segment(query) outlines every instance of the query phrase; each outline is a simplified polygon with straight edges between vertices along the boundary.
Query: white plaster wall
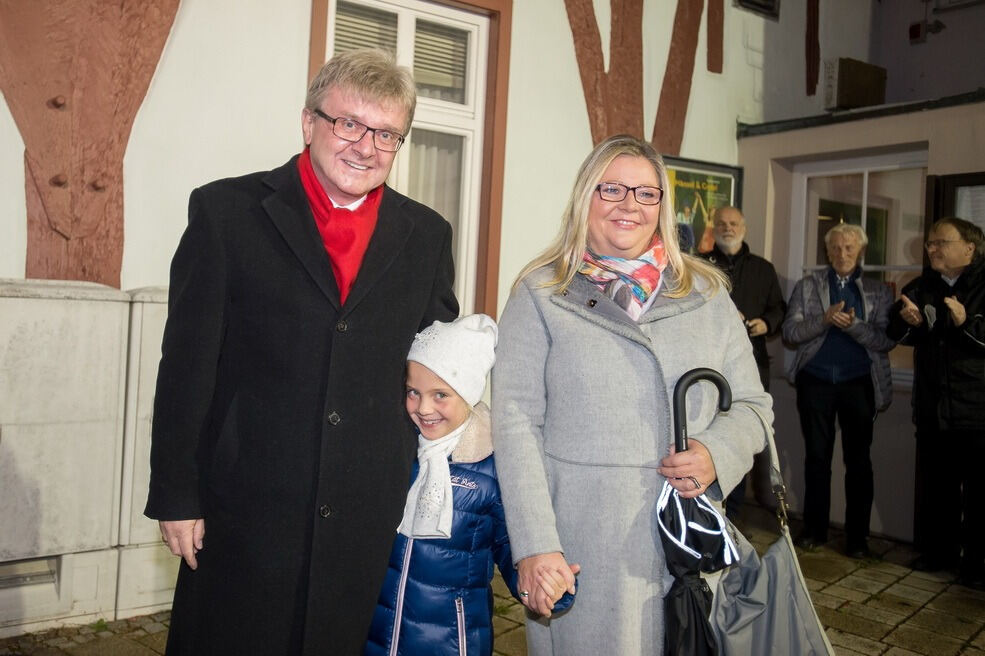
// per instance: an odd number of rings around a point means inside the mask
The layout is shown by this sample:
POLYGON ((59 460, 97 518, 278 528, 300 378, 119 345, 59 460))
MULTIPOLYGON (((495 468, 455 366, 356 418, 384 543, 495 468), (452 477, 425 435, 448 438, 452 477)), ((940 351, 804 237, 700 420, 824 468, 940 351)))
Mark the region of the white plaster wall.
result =
POLYGON ((985 68, 982 64, 982 35, 985 30, 985 3, 936 13, 930 10, 929 21, 939 20, 947 26, 938 34, 928 34, 925 43, 910 44, 908 30, 910 24, 923 20, 927 9, 933 7, 920 0, 895 0, 877 4, 874 13, 874 26, 871 50, 872 63, 888 68, 886 99, 887 103, 924 100, 965 93, 985 86, 985 68))
POLYGON ((187 200, 190 190, 208 181, 278 166, 301 149, 300 118, 307 82, 310 16, 310 2, 306 0, 272 3, 265 0, 182 0, 174 26, 146 98, 136 118, 124 165, 126 230, 121 289, 167 284, 170 260, 187 219, 187 200))
MULTIPOLYGON (((311 1, 301 0, 273 3, 263 0, 182 0, 169 38, 143 104, 136 117, 124 162, 125 239, 121 278, 121 289, 167 284, 169 262, 187 220, 187 198, 191 190, 207 181, 277 166, 301 149, 300 113, 306 91, 311 1)), ((26 211, 24 202, 23 144, 4 100, 0 105, 0 277, 23 277, 26 245, 26 211)))

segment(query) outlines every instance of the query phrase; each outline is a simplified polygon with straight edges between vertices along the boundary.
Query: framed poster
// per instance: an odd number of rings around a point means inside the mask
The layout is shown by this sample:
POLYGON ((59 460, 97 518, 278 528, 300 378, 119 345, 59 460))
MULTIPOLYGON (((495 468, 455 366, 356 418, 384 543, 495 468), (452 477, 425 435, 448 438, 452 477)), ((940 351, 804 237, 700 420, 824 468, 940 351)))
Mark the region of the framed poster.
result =
POLYGON ((688 252, 709 252, 714 248, 713 227, 713 217, 716 209, 725 206, 733 206, 741 209, 742 168, 694 160, 665 156, 663 160, 666 166, 670 187, 669 193, 677 220, 682 249, 688 252))

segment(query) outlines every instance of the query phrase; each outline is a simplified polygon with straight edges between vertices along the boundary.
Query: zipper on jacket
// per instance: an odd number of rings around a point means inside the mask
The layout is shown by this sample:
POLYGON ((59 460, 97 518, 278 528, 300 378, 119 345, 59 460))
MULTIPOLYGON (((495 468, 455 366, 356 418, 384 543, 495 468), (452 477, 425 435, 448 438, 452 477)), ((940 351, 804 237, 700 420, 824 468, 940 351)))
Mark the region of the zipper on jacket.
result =
POLYGON ((464 604, 462 597, 457 597, 455 601, 457 621, 457 625, 459 644, 459 656, 466 656, 467 652, 464 604))
POLYGON ((394 622, 389 653, 390 656, 397 656, 399 645, 399 637, 405 593, 414 538, 408 537, 405 551, 402 558, 401 571, 398 587, 398 592, 396 601, 394 622))

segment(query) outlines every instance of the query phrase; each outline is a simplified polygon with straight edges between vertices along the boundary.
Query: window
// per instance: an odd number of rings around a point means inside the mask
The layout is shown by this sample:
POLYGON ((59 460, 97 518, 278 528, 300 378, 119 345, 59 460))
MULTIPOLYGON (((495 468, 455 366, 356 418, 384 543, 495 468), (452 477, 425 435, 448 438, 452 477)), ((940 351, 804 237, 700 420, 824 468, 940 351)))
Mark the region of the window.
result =
MULTIPOLYGON (((796 280, 809 271, 825 268, 828 264, 823 237, 832 227, 842 222, 862 226, 869 242, 862 260, 866 277, 878 279, 890 286, 895 299, 903 286, 918 275, 922 269, 926 180, 926 152, 920 151, 865 158, 796 165, 794 171, 793 216, 803 216, 802 222, 791 225, 792 253, 802 252, 802 264, 791 263, 790 280, 796 280)), ((895 381, 907 384, 912 378, 912 350, 908 347, 897 347, 889 354, 895 381)))
POLYGON ((380 47, 394 53, 399 63, 413 69, 418 92, 418 101, 412 128, 405 145, 398 153, 388 183, 396 190, 437 210, 452 224, 455 238, 456 293, 464 313, 475 307, 485 101, 485 77, 489 19, 481 15, 419 0, 331 0, 328 9, 327 51, 334 53, 361 47, 380 47))

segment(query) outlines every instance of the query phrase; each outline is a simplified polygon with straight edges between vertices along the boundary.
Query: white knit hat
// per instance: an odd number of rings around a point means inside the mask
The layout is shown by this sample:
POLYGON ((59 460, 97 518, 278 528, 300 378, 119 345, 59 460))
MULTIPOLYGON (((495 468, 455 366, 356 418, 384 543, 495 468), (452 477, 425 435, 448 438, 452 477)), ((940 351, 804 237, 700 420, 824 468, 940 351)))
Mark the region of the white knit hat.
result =
POLYGON ((437 321, 416 336, 406 360, 422 364, 447 383, 472 407, 479 402, 485 387, 486 378, 495 361, 495 349, 498 333, 497 325, 489 316, 482 314, 472 314, 448 323, 437 321))

